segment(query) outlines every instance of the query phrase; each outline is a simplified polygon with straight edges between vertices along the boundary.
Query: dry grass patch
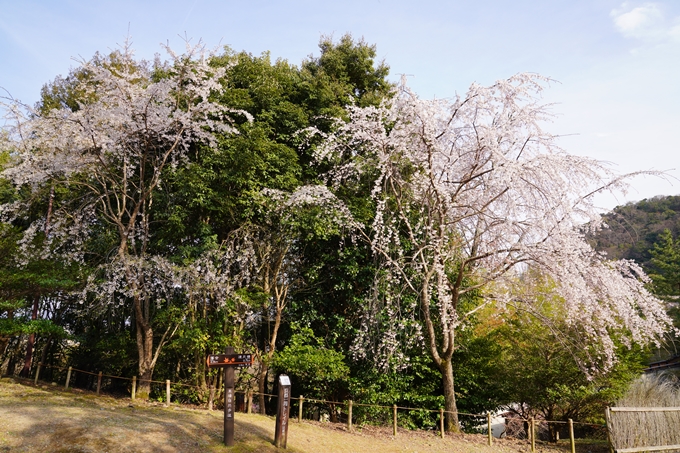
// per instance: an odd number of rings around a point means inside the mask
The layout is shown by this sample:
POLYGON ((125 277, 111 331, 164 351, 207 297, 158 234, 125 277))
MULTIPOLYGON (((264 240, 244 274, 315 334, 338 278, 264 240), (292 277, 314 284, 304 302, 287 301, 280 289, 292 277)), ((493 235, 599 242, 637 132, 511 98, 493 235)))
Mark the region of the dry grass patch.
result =
MULTIPOLYGON (((222 412, 174 406, 167 408, 158 403, 136 402, 133 406, 128 399, 116 399, 80 391, 63 391, 58 387, 47 385, 35 387, 27 382, 4 378, 0 382, 0 452, 41 452, 72 453, 99 452, 182 453, 215 452, 279 452, 273 445, 275 418, 252 414, 237 413, 235 421, 235 447, 228 448, 222 445, 222 412)), ((495 440, 493 447, 486 446, 486 436, 461 434, 440 439, 435 433, 400 430, 395 439, 390 428, 370 427, 358 427, 352 432, 347 432, 344 426, 306 421, 302 423, 292 422, 289 429, 288 450, 292 453, 432 453, 457 452, 461 453, 528 452, 530 448, 526 442, 509 439, 495 440)), ((538 446, 538 452, 568 452, 568 444, 538 446)), ((577 451, 606 452, 590 448, 577 451)))

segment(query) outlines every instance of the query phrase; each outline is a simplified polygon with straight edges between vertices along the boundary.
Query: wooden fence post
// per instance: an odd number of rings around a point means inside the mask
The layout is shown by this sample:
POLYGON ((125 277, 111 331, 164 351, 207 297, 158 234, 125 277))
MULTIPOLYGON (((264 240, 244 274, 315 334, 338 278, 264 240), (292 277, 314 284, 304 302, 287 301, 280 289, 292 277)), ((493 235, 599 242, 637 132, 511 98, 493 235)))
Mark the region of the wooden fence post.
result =
POLYGON ((491 446, 492 446, 492 442, 493 436, 492 432, 491 419, 491 412, 487 413, 487 417, 488 435, 488 445, 491 446))
POLYGON ((166 380, 166 407, 169 407, 171 399, 171 395, 170 380, 166 380))
POLYGON ((397 434, 397 406, 395 403, 393 406, 393 435, 396 436, 397 434))
POLYGON ((37 385, 41 368, 41 362, 38 362, 36 372, 34 381, 34 385, 37 385))
POLYGON ((445 435, 444 430, 444 409, 442 408, 441 407, 439 411, 440 415, 440 430, 441 438, 443 439, 445 435))
POLYGON ((535 452, 535 424, 533 416, 530 420, 531 444, 531 453, 535 452))
POLYGON ((249 388, 247 396, 248 401, 247 402, 247 413, 250 414, 252 413, 252 407, 253 393, 249 388))
POLYGON ((531 419, 529 419, 525 421, 527 421, 527 425, 526 432, 528 442, 531 443, 531 419))
POLYGON ((209 391, 208 410, 211 411, 213 410, 213 407, 215 390, 214 386, 211 384, 209 391))
POLYGON ((354 401, 350 400, 348 402, 348 431, 352 432, 352 414, 353 402, 354 401))
POLYGON ((569 431, 570 439, 571 453, 575 453, 575 442, 573 424, 573 420, 569 418, 569 431))
POLYGON ((102 378, 102 374, 104 374, 100 371, 98 374, 97 385, 97 395, 100 395, 101 384, 102 378))
POLYGON ((134 401, 136 396, 136 376, 133 376, 132 380, 131 395, 131 400, 134 401))
POLYGON ((67 390, 69 386, 71 376, 72 368, 70 365, 68 369, 67 376, 65 386, 65 390, 67 390))
POLYGON ((610 453, 614 453, 615 452, 614 445, 614 440, 612 436, 612 434, 611 427, 612 427, 610 407, 605 408, 605 414, 607 433, 608 441, 609 445, 610 453))
POLYGON ((304 399, 305 399, 303 395, 300 395, 299 403, 298 422, 300 423, 302 420, 303 413, 303 409, 304 399))

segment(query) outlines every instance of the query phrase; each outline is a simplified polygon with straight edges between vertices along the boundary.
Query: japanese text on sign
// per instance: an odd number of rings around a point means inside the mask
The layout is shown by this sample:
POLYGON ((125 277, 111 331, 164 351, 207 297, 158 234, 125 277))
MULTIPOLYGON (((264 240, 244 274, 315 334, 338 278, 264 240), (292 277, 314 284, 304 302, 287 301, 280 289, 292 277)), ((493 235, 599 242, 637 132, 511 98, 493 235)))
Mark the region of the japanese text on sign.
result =
POLYGON ((232 388, 227 388, 226 391, 227 391, 226 398, 226 406, 225 410, 226 412, 225 414, 226 418, 234 418, 234 389, 232 388))
POLYGON ((212 368, 217 367, 223 367, 232 366, 243 367, 247 366, 252 365, 252 354, 216 354, 214 355, 209 355, 207 361, 207 365, 212 368))

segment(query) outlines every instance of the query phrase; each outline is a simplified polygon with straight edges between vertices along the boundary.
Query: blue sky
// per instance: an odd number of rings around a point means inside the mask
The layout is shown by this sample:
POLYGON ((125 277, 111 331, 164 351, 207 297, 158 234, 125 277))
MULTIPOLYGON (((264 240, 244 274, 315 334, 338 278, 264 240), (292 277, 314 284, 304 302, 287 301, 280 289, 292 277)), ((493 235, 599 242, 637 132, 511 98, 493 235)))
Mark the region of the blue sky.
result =
POLYGON ((272 56, 298 64, 306 55, 317 54, 320 35, 332 35, 338 38, 347 32, 377 45, 378 55, 390 65, 393 81, 401 74, 409 74, 409 84, 423 97, 446 97, 465 91, 472 82, 486 84, 522 71, 537 72, 558 80, 545 94, 546 101, 558 103, 553 110, 559 116, 549 130, 565 135, 560 144, 570 152, 612 162, 616 171, 669 170, 670 182, 645 176, 632 180, 633 190, 625 197, 598 199, 603 208, 656 195, 680 194, 680 153, 680 1, 562 0, 391 1, 373 0, 335 2, 299 1, 168 0, 164 1, 44 1, 0 0, 0 86, 14 97, 32 105, 38 99, 41 86, 76 65, 72 58, 90 58, 95 51, 107 52, 123 42, 129 31, 138 56, 151 59, 165 41, 178 50, 183 46, 182 36, 203 40, 209 47, 225 45, 256 54, 269 50, 272 56))

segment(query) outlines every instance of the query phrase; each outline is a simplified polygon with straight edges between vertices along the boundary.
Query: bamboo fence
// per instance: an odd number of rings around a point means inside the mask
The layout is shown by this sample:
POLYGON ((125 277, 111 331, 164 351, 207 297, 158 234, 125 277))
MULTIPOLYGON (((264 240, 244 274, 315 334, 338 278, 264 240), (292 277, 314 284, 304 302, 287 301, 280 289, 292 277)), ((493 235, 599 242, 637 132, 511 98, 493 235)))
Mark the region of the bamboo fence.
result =
POLYGON ((606 417, 610 440, 613 450, 617 453, 668 452, 680 452, 680 411, 680 407, 668 406, 666 407, 611 407, 606 410, 606 417))

